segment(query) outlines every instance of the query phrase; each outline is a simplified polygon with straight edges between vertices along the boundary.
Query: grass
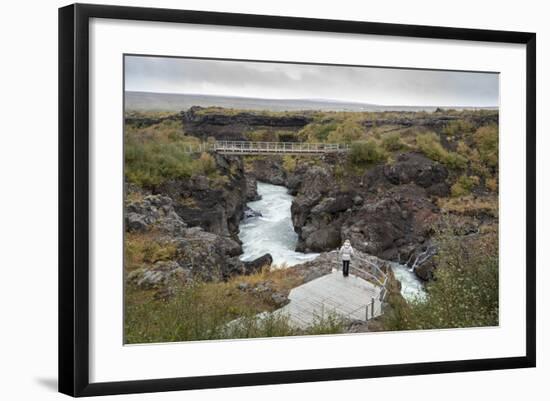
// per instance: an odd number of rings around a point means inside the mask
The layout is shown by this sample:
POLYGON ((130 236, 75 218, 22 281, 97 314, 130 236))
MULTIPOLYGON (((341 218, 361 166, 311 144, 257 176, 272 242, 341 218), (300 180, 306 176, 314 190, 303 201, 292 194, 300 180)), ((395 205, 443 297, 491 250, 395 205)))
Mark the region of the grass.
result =
POLYGON ((336 126, 336 128, 329 133, 327 137, 326 142, 333 143, 351 143, 355 141, 361 140, 365 134, 365 130, 357 120, 350 118, 348 118, 336 126))
POLYGON ((164 241, 159 240, 157 232, 148 232, 146 233, 125 233, 125 245, 124 249, 125 259, 125 268, 128 272, 142 267, 145 265, 151 265, 159 261, 166 261, 176 258, 177 249, 174 244, 164 241))
POLYGON ((434 133, 427 133, 423 134, 419 134, 416 138, 416 144, 418 149, 428 157, 445 165, 451 169, 464 169, 467 165, 467 159, 463 156, 455 152, 451 152, 445 149, 440 142, 439 137, 434 133))
POLYGON ((344 322, 332 315, 320 316, 308 330, 298 330, 290 325, 288 316, 279 315, 275 316, 269 314, 258 317, 258 313, 273 311, 276 307, 270 297, 271 292, 257 292, 253 290, 255 285, 263 284, 282 292, 288 292, 292 288, 302 283, 303 279, 295 272, 290 269, 281 269, 273 270, 266 269, 249 276, 235 277, 226 282, 196 283, 190 286, 178 288, 174 297, 168 301, 154 300, 152 291, 137 289, 130 285, 126 287, 125 304, 125 343, 140 343, 245 338, 337 333, 342 332, 344 328, 344 322), (236 323, 227 324, 238 319, 236 323))
POLYGON ((322 123, 318 122, 314 122, 307 125, 302 129, 298 133, 298 138, 305 142, 315 143, 320 142, 326 142, 330 133, 336 129, 337 123, 331 121, 322 123))
POLYGON ((189 150, 199 142, 190 142, 184 137, 170 130, 163 130, 151 133, 145 129, 136 130, 132 128, 125 136, 125 173, 127 181, 143 187, 153 187, 171 179, 187 178, 200 174, 208 176, 216 173, 216 164, 214 159, 209 153, 203 153, 198 156, 189 150))
POLYGON ((480 180, 478 176, 468 176, 463 173, 451 187, 451 195, 454 197, 462 197, 471 193, 472 189, 479 184, 480 180))
POLYGON ((481 161, 485 163, 489 167, 494 169, 498 167, 499 150, 498 147, 498 126, 492 123, 491 125, 483 126, 477 129, 473 137, 475 144, 480 156, 481 161))
POLYGON ((406 146, 406 145, 401 138, 401 135, 397 133, 390 133, 386 135, 382 138, 381 146, 386 150, 386 151, 391 152, 399 151, 407 147, 406 146))
POLYGON ((200 142, 197 138, 186 136, 183 131, 181 121, 165 120, 160 123, 145 127, 137 127, 126 123, 124 136, 125 144, 125 175, 128 182, 147 188, 153 187, 171 179, 187 178, 200 174, 212 177, 216 172, 216 164, 214 159, 208 152, 198 155, 189 151, 195 148, 200 142))
POLYGON ((498 198, 494 196, 480 197, 470 195, 457 198, 440 198, 438 201, 438 206, 446 212, 459 215, 466 215, 473 216, 488 215, 494 217, 498 217, 498 198))
POLYGON ((356 142, 352 143, 351 147, 350 156, 350 162, 357 166, 366 166, 382 162, 387 160, 388 156, 385 150, 373 139, 369 139, 369 140, 361 142, 356 142))
POLYGON ((461 135, 460 136, 471 134, 475 129, 472 123, 466 120, 457 120, 449 122, 444 128, 442 132, 446 135, 451 138, 461 135))

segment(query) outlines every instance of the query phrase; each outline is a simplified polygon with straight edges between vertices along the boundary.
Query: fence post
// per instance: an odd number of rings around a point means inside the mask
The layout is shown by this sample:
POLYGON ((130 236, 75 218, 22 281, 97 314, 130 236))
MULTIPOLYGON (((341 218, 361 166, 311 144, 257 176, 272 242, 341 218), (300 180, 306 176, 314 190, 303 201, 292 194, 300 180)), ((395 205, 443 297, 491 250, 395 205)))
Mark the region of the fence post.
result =
POLYGON ((373 296, 371 299, 371 318, 374 318, 374 306, 375 300, 373 296))
POLYGON ((369 306, 367 303, 366 308, 366 319, 364 320, 368 321, 369 320, 368 317, 368 306, 369 306))

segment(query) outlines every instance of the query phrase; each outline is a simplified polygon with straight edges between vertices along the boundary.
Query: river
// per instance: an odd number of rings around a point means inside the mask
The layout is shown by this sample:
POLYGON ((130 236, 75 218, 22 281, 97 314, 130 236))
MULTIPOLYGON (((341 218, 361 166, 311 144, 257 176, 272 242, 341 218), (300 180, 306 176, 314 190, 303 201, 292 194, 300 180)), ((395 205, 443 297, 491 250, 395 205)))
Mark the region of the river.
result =
MULTIPOLYGON (((245 218, 240 225, 239 237, 242 242, 243 250, 241 260, 248 261, 253 260, 267 253, 271 254, 273 258, 273 265, 281 267, 286 266, 291 266, 315 259, 320 254, 314 253, 303 253, 294 251, 299 237, 293 229, 291 214, 291 206, 293 197, 289 194, 286 187, 257 182, 257 191, 261 198, 257 201, 249 202, 248 207, 257 212, 261 213, 261 216, 245 218)), ((418 297, 422 298, 424 294, 423 286, 414 273, 410 272, 406 266, 395 263, 391 263, 396 277, 402 284, 401 292, 405 299, 411 300, 418 297)))
POLYGON ((290 209, 293 197, 289 194, 286 187, 257 182, 257 191, 261 198, 257 201, 249 202, 248 207, 255 211, 260 212, 263 216, 246 218, 241 223, 239 229, 239 237, 243 244, 243 254, 240 259, 247 261, 257 258, 269 252, 273 258, 273 265, 282 266, 291 266, 311 260, 320 255, 316 253, 303 253, 294 251, 299 237, 293 228, 290 209))

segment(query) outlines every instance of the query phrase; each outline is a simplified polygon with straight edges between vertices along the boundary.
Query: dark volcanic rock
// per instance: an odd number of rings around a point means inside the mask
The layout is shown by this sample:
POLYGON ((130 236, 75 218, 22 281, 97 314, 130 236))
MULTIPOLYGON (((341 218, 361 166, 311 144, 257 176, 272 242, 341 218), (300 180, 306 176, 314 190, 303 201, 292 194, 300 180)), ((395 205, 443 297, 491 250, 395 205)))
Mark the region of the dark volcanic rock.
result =
POLYGON ((354 213, 342 227, 342 238, 348 238, 356 248, 389 260, 405 261, 411 251, 411 247, 417 246, 423 243, 432 230, 432 226, 437 217, 437 209, 427 197, 426 191, 422 188, 411 184, 396 187, 380 196, 380 198, 367 202, 360 210, 354 213))
POLYGON ((247 202, 260 200, 261 198, 257 191, 257 181, 255 177, 249 174, 247 175, 246 176, 246 198, 247 202))
POLYGON ((324 198, 322 201, 312 208, 311 213, 316 214, 326 213, 333 214, 345 211, 353 206, 353 200, 349 194, 344 193, 335 195, 337 196, 324 198))
POLYGON ((127 277, 127 281, 142 289, 162 289, 167 287, 174 282, 187 282, 190 278, 190 271, 183 269, 176 261, 159 261, 151 267, 138 269, 129 273, 127 277))
POLYGON ((300 187, 300 191, 293 201, 291 206, 292 220, 296 231, 300 234, 302 228, 306 222, 312 208, 321 200, 323 196, 331 187, 332 183, 331 174, 326 168, 319 166, 313 166, 308 169, 303 176, 302 182, 300 187))
POLYGON ((307 236, 303 242, 303 245, 299 243, 297 250, 303 247, 304 251, 309 252, 319 252, 337 248, 342 243, 341 239, 340 230, 336 227, 329 226, 331 227, 323 228, 314 231, 307 235, 307 236))
POLYGON ((285 185, 287 176, 282 164, 282 159, 276 155, 272 157, 266 157, 255 159, 252 162, 250 173, 257 181, 268 183, 275 185, 285 185))
POLYGON ((427 188, 444 183, 448 176, 448 171, 444 166, 426 157, 419 153, 405 153, 399 155, 394 164, 384 166, 384 175, 392 184, 397 185, 413 183, 423 188, 427 188))
MULTIPOLYGON (((440 132, 449 122, 463 119, 463 116, 443 114, 441 111, 425 117, 426 118, 415 118, 407 115, 388 118, 381 118, 374 120, 371 119, 363 121, 362 125, 369 129, 375 126, 387 125, 405 127, 426 127, 440 132)), ((494 113, 489 114, 475 115, 469 116, 468 121, 476 127, 493 123, 498 125, 499 112, 495 110, 494 113)))
POLYGON ((220 176, 226 177, 226 180, 213 182, 204 176, 197 176, 190 179, 173 180, 157 186, 156 191, 165 194, 178 201, 174 203, 174 208, 177 214, 190 226, 199 226, 207 231, 224 236, 232 235, 236 237, 238 226, 242 217, 247 200, 247 185, 242 160, 237 157, 224 156, 215 154, 216 168, 220 176))
POLYGON ((272 265, 273 260, 271 255, 268 253, 260 257, 251 261, 243 262, 245 269, 246 273, 249 274, 260 270, 264 267, 268 267, 272 265))
POLYGON ((276 115, 272 115, 265 113, 259 113, 243 112, 233 113, 228 110, 225 112, 212 110, 207 113, 202 113, 203 107, 195 106, 182 113, 182 120, 185 132, 202 139, 213 137, 219 140, 246 140, 245 136, 246 132, 258 130, 274 130, 297 131, 312 121, 312 118, 302 113, 298 113, 276 115))
POLYGON ((180 235, 187 226, 183 220, 175 211, 173 202, 171 198, 160 195, 147 195, 141 200, 130 202, 126 204, 125 225, 127 231, 140 232, 144 232, 153 228, 159 229, 163 233, 175 235, 180 235))
POLYGON ((165 116, 159 117, 154 117, 139 115, 125 115, 125 124, 137 127, 138 128, 144 127, 148 127, 152 125, 158 124, 165 121, 176 121, 180 119, 179 114, 176 113, 165 116))

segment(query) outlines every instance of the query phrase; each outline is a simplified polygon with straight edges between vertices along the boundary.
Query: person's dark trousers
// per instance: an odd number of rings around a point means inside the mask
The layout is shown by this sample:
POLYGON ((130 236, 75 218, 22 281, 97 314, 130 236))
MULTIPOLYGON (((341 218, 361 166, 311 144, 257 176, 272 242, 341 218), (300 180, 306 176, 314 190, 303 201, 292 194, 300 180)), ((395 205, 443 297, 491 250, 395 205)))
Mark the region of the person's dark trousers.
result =
POLYGON ((348 260, 349 261, 344 260, 343 263, 343 276, 346 277, 349 275, 349 269, 350 261, 348 260))

